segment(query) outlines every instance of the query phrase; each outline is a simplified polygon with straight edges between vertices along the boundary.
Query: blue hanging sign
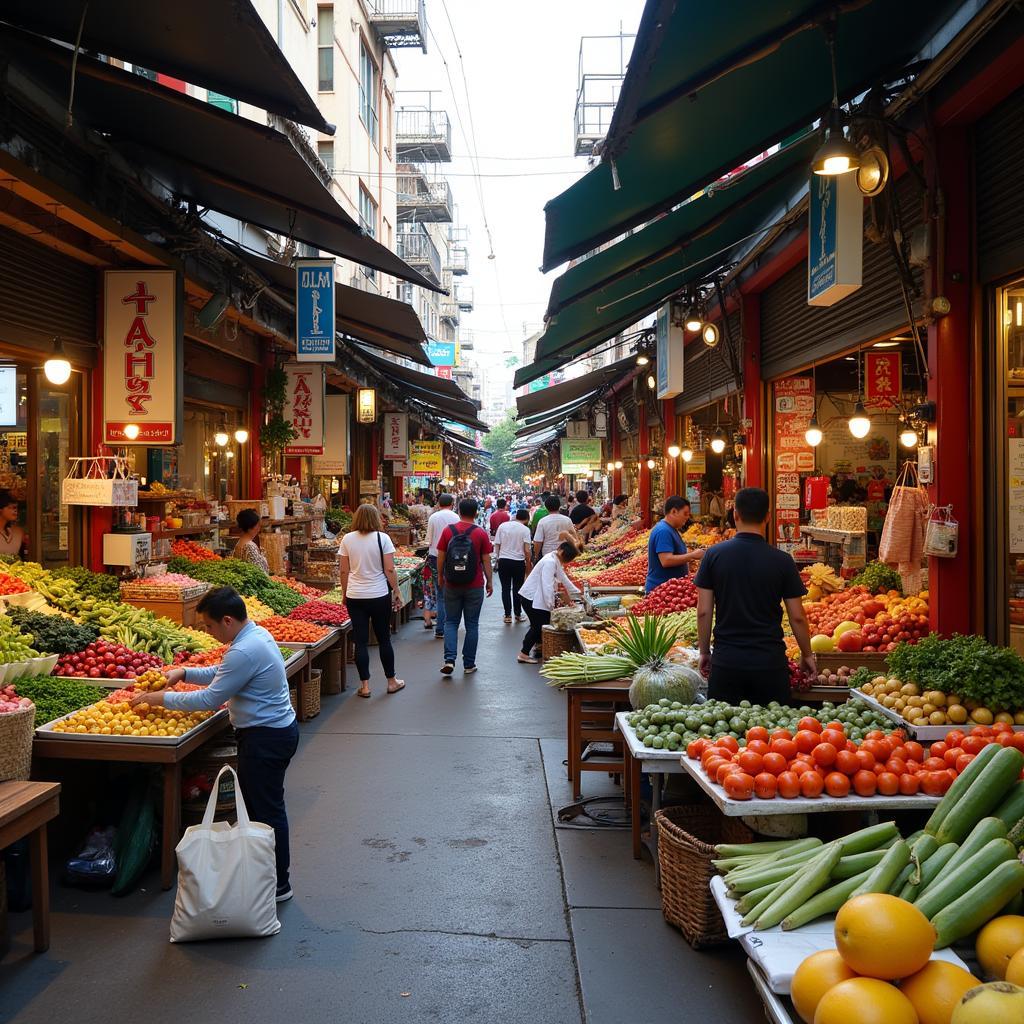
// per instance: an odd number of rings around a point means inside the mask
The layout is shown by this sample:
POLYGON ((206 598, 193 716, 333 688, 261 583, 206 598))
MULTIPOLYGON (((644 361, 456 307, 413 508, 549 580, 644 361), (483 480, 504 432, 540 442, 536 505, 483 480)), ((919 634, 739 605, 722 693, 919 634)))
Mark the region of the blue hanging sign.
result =
POLYGON ((808 305, 829 307, 862 286, 863 225, 863 197, 856 183, 856 174, 849 173, 835 176, 812 174, 809 193, 808 258, 808 305))
POLYGON ((296 361, 333 362, 335 358, 335 259, 316 258, 296 260, 296 361))
POLYGON ((454 342, 445 342, 429 339, 426 350, 428 358, 433 366, 454 366, 456 361, 456 347, 454 342))

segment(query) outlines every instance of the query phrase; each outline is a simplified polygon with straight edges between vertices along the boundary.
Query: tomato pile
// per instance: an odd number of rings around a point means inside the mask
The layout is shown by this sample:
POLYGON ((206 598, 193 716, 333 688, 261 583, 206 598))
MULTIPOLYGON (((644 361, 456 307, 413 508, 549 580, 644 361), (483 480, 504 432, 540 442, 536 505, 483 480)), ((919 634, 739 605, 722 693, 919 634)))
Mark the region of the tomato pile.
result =
POLYGON ((689 576, 671 579, 653 589, 643 600, 632 606, 631 610, 634 615, 659 615, 685 611, 695 607, 697 603, 697 590, 689 576))
POLYGON ((288 619, 315 623, 323 625, 339 626, 349 621, 349 615, 346 606, 320 600, 310 600, 306 604, 298 606, 289 613, 288 619))
POLYGON ((804 604, 812 637, 819 635, 834 637, 836 649, 844 653, 871 652, 889 652, 900 642, 914 643, 929 632, 928 603, 923 597, 901 597, 896 593, 873 595, 866 587, 856 586, 823 597, 820 601, 804 604), (859 627, 835 636, 836 628, 849 622, 859 627))
POLYGON ((268 630, 273 638, 280 643, 316 643, 324 639, 331 632, 327 628, 311 623, 303 622, 275 615, 258 624, 268 630))
POLYGON ((175 666, 186 667, 205 667, 219 665, 223 659, 228 649, 228 645, 222 645, 202 652, 192 653, 184 650, 180 651, 175 655, 174 662, 175 666))
POLYGON ((648 569, 648 559, 646 553, 634 556, 620 565, 605 570, 593 576, 589 577, 588 581, 591 586, 642 586, 646 580, 648 569))
POLYGON ((101 638, 91 643, 81 652, 65 654, 59 658, 51 674, 57 676, 87 678, 135 678, 147 669, 164 668, 164 662, 155 655, 134 651, 122 645, 101 638))
POLYGON ((182 557, 194 562, 221 560, 220 556, 204 546, 193 541, 179 538, 172 542, 171 551, 173 556, 182 557))
POLYGON ((0 595, 6 595, 18 593, 24 593, 30 590, 29 586, 19 578, 11 576, 5 573, 0 573, 0 595))
POLYGON ((1024 733, 1015 733, 1009 723, 973 727, 969 733, 956 729, 928 747, 908 739, 898 730, 888 735, 872 730, 859 745, 848 738, 841 722, 823 724, 811 716, 799 721, 795 734, 784 728, 770 732, 762 726, 747 730, 745 749, 731 736, 695 740, 687 745, 687 756, 700 761, 707 778, 723 787, 727 795, 734 800, 809 797, 844 797, 852 793, 862 797, 924 794, 941 797, 981 750, 991 742, 1024 750, 1024 733))

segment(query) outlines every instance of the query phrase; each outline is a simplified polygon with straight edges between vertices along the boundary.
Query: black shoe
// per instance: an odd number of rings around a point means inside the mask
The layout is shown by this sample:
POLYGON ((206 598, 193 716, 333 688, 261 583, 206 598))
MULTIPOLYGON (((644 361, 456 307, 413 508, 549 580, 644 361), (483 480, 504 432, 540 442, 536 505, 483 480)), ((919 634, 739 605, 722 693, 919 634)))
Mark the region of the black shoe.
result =
POLYGON ((477 667, 475 664, 473 665, 464 666, 464 675, 472 674, 477 672, 477 667))
POLYGON ((276 894, 276 902, 281 903, 285 902, 293 898, 293 891, 289 883, 287 883, 283 886, 277 887, 276 894))
POLYGON ((444 638, 444 634, 435 632, 434 634, 434 638, 443 640, 444 638))
POLYGON ((442 666, 441 674, 447 676, 451 676, 454 671, 454 664, 447 662, 442 666))

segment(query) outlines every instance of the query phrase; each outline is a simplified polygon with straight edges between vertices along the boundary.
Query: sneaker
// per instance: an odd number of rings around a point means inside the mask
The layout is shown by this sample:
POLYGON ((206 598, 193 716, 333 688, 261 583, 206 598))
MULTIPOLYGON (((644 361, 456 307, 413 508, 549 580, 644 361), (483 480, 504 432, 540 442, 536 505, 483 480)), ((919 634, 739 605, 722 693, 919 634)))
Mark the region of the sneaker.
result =
POLYGON ((293 898, 293 891, 290 885, 286 883, 284 886, 279 886, 276 891, 276 902, 281 903, 285 902, 293 898))
POLYGON ((525 620, 525 616, 521 614, 515 616, 515 621, 517 622, 521 622, 525 620))
POLYGON ((511 624, 513 620, 511 616, 505 616, 503 621, 507 624, 511 624))
POLYGON ((442 665, 441 674, 447 676, 451 676, 454 671, 454 664, 447 662, 442 665))
POLYGON ((473 665, 464 666, 464 675, 472 674, 477 672, 477 667, 475 664, 473 665))
POLYGON ((435 632, 434 635, 434 639, 438 639, 443 640, 444 638, 444 634, 435 632))

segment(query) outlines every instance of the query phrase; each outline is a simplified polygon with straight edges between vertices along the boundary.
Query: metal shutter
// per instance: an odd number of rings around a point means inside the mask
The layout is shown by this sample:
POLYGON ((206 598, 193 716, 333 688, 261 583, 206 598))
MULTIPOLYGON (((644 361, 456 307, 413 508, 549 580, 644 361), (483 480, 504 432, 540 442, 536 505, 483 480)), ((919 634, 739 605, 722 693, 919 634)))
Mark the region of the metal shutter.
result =
MULTIPOLYGON (((688 414, 736 391, 738 386, 726 350, 726 333, 720 324, 720 343, 715 349, 709 349, 697 339, 686 346, 684 354, 684 392, 676 401, 676 414, 688 414), (710 398, 709 393, 709 359, 710 363, 710 398)), ((729 334, 738 351, 739 362, 742 368, 742 334, 740 313, 737 309, 729 317, 729 334)))
POLYGON ((1024 202, 1020 199, 1024 193, 1024 161, 1020 158, 1024 143, 1024 88, 1009 98, 976 124, 974 136, 975 184, 975 202, 977 225, 978 277, 983 282, 991 282, 1019 272, 1024 265, 1024 202))
MULTIPOLYGON (((764 291, 761 297, 761 354, 762 378, 770 381, 814 362, 828 359, 859 344, 907 327, 907 316, 896 268, 887 242, 874 243, 864 240, 862 284, 858 291, 827 309, 807 305, 807 270, 805 259, 764 291)), ((923 209, 916 182, 907 174, 895 185, 904 229, 907 233, 922 222, 923 209)), ((871 215, 866 205, 865 220, 871 215)), ((919 279, 920 271, 915 269, 915 278, 919 279)))

